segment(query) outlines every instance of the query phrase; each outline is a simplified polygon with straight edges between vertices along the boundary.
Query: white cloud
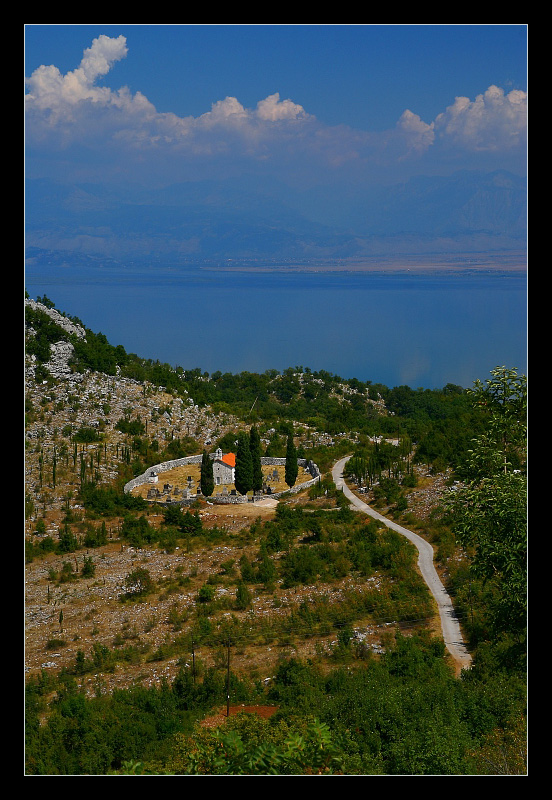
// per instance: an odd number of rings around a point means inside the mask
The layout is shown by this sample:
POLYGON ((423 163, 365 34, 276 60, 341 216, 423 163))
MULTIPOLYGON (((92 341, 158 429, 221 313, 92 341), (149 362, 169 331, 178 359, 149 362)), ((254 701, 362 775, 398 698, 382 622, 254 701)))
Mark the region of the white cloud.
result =
POLYGON ((507 94, 499 87, 492 85, 484 92, 471 101, 466 97, 456 97, 454 103, 436 117, 434 124, 436 132, 440 139, 469 150, 484 151, 508 150, 525 144, 527 124, 527 94, 519 90, 513 90, 507 94))
POLYGON ((428 124, 422 121, 420 117, 407 109, 402 114, 397 124, 397 129, 402 135, 407 142, 408 151, 423 152, 434 143, 435 138, 434 127, 434 123, 428 124))
POLYGON ((127 55, 126 39, 122 36, 115 39, 102 35, 93 41, 92 46, 85 51, 79 67, 63 76, 56 66, 40 66, 27 81, 29 92, 26 99, 27 107, 54 111, 73 106, 83 100, 105 103, 109 102, 113 95, 110 89, 93 86, 97 78, 108 73, 114 63, 127 55))
POLYGON ((107 154, 107 142, 119 148, 117 156, 148 150, 166 156, 167 162, 174 156, 193 159, 214 154, 260 159, 281 158, 289 165, 293 159, 305 166, 309 163, 335 168, 398 164, 448 146, 452 152, 499 152, 524 143, 526 123, 526 96, 524 92, 513 91, 506 95, 497 86, 491 86, 473 101, 461 96, 432 122, 426 123, 414 112, 406 109, 392 130, 376 133, 352 129, 346 126, 324 126, 300 105, 275 93, 258 102, 254 109, 245 108, 235 96, 214 102, 210 110, 197 117, 180 117, 173 113, 159 113, 151 102, 140 92, 132 94, 126 86, 116 90, 96 84, 128 51, 125 37, 112 38, 102 35, 93 41, 76 69, 63 75, 56 66, 40 66, 27 80, 27 135, 29 145, 49 143, 59 149, 75 143, 107 154))
POLYGON ((280 101, 279 96, 279 92, 269 96, 264 100, 258 102, 256 113, 259 119, 273 121, 303 118, 308 116, 302 106, 293 102, 289 99, 280 101))
POLYGON ((101 34, 97 39, 94 40, 92 46, 84 51, 84 55, 79 69, 81 70, 88 83, 93 83, 98 76, 107 74, 111 68, 113 63, 127 56, 128 50, 125 37, 120 36, 116 39, 111 38, 101 34))
POLYGON ((234 97, 226 97, 223 101, 218 101, 212 105, 211 111, 201 115, 198 119, 200 123, 208 125, 214 125, 224 123, 228 121, 234 122, 243 121, 249 116, 246 110, 238 100, 234 97))
POLYGON ((128 51, 125 37, 112 38, 100 35, 85 52, 78 68, 63 76, 56 66, 40 66, 27 80, 27 140, 29 145, 49 143, 58 149, 74 144, 102 148, 109 141, 112 146, 121 146, 135 153, 140 150, 161 153, 162 149, 177 151, 180 157, 234 152, 265 159, 271 147, 282 144, 289 145, 291 132, 281 128, 292 122, 314 120, 301 106, 289 100, 284 100, 276 93, 259 102, 255 109, 247 109, 234 97, 227 97, 214 103, 209 111, 197 117, 179 117, 173 113, 159 113, 141 92, 132 95, 126 86, 116 91, 96 85, 98 78, 106 75, 117 61, 125 57, 128 51))
POLYGON ((117 108, 122 112, 142 112, 150 122, 153 114, 157 115, 157 125, 167 123, 173 134, 178 129, 187 133, 194 122, 201 128, 229 123, 263 121, 270 122, 308 117, 303 108, 290 100, 280 100, 278 92, 260 101, 254 111, 247 110, 235 97, 228 97, 213 104, 211 110, 195 120, 191 117, 180 120, 181 125, 175 125, 177 117, 171 114, 158 114, 152 104, 139 92, 132 96, 125 87, 116 91, 95 85, 96 80, 109 72, 115 62, 126 57, 128 50, 125 37, 112 38, 102 35, 93 41, 92 46, 84 51, 83 58, 78 68, 63 76, 56 66, 39 66, 26 81, 28 92, 25 103, 29 112, 46 112, 49 123, 70 118, 77 122, 79 112, 85 112, 87 103, 98 111, 107 108, 117 108))
POLYGON ((255 111, 247 110, 235 97, 228 97, 213 104, 211 111, 198 117, 198 121, 207 124, 218 124, 228 122, 254 122, 258 120, 272 122, 283 120, 294 120, 308 117, 302 106, 289 100, 280 101, 278 92, 258 102, 255 111))
POLYGON ((527 94, 519 90, 513 90, 507 94, 499 87, 492 85, 472 101, 467 97, 456 97, 454 103, 438 116, 429 124, 422 121, 420 117, 409 110, 402 114, 397 124, 395 133, 402 141, 404 149, 403 158, 409 155, 421 154, 433 145, 441 145, 461 151, 470 152, 507 152, 515 148, 522 147, 526 145, 527 113, 527 94))

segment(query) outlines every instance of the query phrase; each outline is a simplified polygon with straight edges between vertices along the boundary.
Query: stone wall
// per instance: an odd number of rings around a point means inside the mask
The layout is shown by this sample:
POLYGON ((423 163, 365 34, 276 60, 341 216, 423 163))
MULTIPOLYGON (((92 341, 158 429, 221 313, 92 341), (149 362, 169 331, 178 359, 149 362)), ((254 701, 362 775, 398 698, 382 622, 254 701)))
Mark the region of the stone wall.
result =
POLYGON ((142 474, 129 481, 124 487, 124 492, 128 493, 135 487, 149 482, 149 477, 152 471, 158 474, 188 464, 200 464, 202 460, 202 455, 194 455, 164 462, 151 466, 142 474))
POLYGON ((308 481, 298 485, 292 487, 281 492, 272 494, 267 496, 277 499, 287 494, 295 494, 315 484, 320 480, 320 475, 308 481))
MULTIPOLYGON (((202 460, 202 455, 195 455, 160 463, 150 467, 142 474, 128 482, 124 487, 124 492, 128 493, 137 486, 149 483, 151 472, 162 473, 187 464, 200 464, 202 460)), ((315 484, 320 478, 320 473, 316 463, 306 459, 298 459, 298 465, 304 467, 313 477, 308 481, 281 492, 268 495, 269 497, 277 499, 288 493, 294 494, 315 484)), ((215 502, 219 504, 235 504, 248 502, 248 497, 239 495, 229 495, 225 496, 217 495, 215 502)), ((265 457, 261 459, 261 465, 285 465, 286 458, 265 457)), ((171 505, 176 504, 191 504, 197 498, 190 498, 177 501, 171 501, 171 505)), ((264 498, 266 495, 259 495, 258 499, 264 498)), ((161 505, 168 505, 157 501, 153 501, 161 505)))

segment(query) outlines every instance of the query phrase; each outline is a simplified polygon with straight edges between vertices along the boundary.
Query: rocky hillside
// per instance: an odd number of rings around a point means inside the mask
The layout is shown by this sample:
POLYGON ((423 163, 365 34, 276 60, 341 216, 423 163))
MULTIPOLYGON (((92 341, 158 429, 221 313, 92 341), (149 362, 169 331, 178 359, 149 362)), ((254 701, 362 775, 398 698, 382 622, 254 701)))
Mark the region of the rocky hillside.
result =
MULTIPOLYGON (((143 472, 145 462, 154 463, 173 457, 175 445, 186 454, 196 453, 244 425, 237 418, 197 403, 183 391, 178 395, 152 383, 130 379, 110 363, 113 374, 81 367, 78 350, 89 334, 84 326, 40 302, 27 301, 30 322, 27 334, 26 371, 26 540, 38 546, 49 538, 58 542, 68 526, 82 543, 90 532, 106 524, 106 543, 69 551, 47 550, 26 565, 26 673, 73 668, 78 654, 119 653, 117 670, 105 669, 100 680, 109 688, 130 686, 137 681, 153 683, 176 676, 183 654, 168 647, 167 642, 178 635, 184 620, 194 616, 199 592, 206 583, 216 587, 216 599, 244 619, 249 612, 234 610, 235 569, 243 555, 254 559, 258 546, 247 533, 249 527, 273 518, 277 511, 274 499, 244 506, 209 506, 205 501, 197 511, 207 540, 189 550, 128 546, 119 536, 122 517, 91 519, 78 504, 82 478, 93 479, 98 485, 122 487, 136 471, 143 472), (157 589, 147 603, 127 604, 120 602, 128 576, 138 566, 147 570, 157 589), (93 564, 93 574, 84 577, 85 562, 93 564), (127 663, 120 654, 127 651, 136 657, 127 663)), ((367 586, 379 592, 380 576, 367 580, 347 574, 332 582, 285 589, 279 585, 268 595, 261 586, 253 598, 257 626, 269 618, 273 626, 299 604, 329 598, 336 602, 367 586)), ((235 654, 234 668, 257 672, 264 679, 271 675, 282 648, 250 646, 235 654)), ((388 622, 359 621, 354 633, 363 646, 378 651, 388 631, 388 622)), ((294 652, 309 658, 335 645, 335 633, 320 637, 295 640, 294 652)), ((433 503, 433 483, 423 478, 416 493, 419 516, 425 516, 433 503)), ((285 501, 289 504, 335 508, 337 499, 323 496, 313 501, 306 492, 285 501)), ((97 689, 97 670, 83 676, 83 684, 92 695, 97 689)), ((164 522, 161 514, 149 508, 148 524, 158 528, 164 522)), ((216 651, 204 650, 202 658, 216 659, 216 651)), ((339 387, 341 401, 349 387, 339 387)))
MULTIPOLYGON (((59 339, 50 342, 49 359, 42 364, 29 345, 25 354, 26 400, 26 483, 27 501, 42 513, 49 507, 53 513, 66 503, 68 494, 74 494, 79 482, 79 462, 82 454, 94 460, 94 468, 100 483, 111 483, 122 473, 128 474, 128 449, 133 440, 132 431, 140 431, 150 442, 155 441, 159 454, 176 442, 185 442, 191 454, 201 452, 206 444, 238 426, 238 420, 227 414, 215 414, 207 407, 199 407, 191 397, 178 397, 152 384, 122 377, 89 370, 77 371, 74 360, 75 345, 63 335, 84 339, 87 330, 56 311, 38 302, 27 299, 27 307, 47 315, 59 330, 59 339), (121 419, 130 422, 126 427, 121 425, 121 419)), ((37 335, 32 326, 27 326, 27 344, 37 335)), ((32 512, 27 519, 27 527, 33 525, 36 515, 32 512)))

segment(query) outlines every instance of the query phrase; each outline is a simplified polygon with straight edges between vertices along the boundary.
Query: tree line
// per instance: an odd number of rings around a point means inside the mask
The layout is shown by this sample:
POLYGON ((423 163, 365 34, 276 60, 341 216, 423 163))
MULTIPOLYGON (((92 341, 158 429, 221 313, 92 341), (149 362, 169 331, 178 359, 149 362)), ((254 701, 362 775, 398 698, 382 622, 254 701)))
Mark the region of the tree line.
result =
MULTIPOLYGON (((496 662, 478 666, 459 682, 444 665, 442 642, 425 634, 398 638, 379 659, 369 660, 361 670, 339 665, 329 672, 295 657, 281 661, 267 689, 223 669, 210 668, 197 675, 183 666, 173 681, 150 687, 139 686, 89 698, 79 691, 71 674, 55 677, 44 672, 26 685, 27 773, 31 775, 333 775, 521 775, 525 773, 524 677, 498 668, 496 662), (256 703, 272 707, 277 712, 267 720, 247 713, 228 718, 220 729, 201 728, 199 721, 211 708, 225 707, 228 690, 236 705, 256 703), (38 722, 50 694, 57 698, 45 724, 38 722)), ((102 667, 104 656, 99 647, 93 655, 96 670, 102 667)))

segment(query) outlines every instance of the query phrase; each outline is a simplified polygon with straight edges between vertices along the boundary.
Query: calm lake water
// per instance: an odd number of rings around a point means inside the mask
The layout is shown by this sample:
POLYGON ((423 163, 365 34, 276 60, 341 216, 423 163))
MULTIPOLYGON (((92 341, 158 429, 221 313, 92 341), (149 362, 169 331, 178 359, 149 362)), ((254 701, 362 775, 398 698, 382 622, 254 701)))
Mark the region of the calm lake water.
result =
POLYGON ((59 310, 81 319, 88 328, 106 335, 112 345, 122 344, 126 351, 188 369, 198 367, 207 372, 255 372, 301 366, 392 386, 407 384, 413 388, 440 388, 450 382, 468 388, 476 378, 487 379, 492 368, 501 365, 527 372, 527 285, 525 273, 412 274, 262 273, 168 270, 151 271, 96 269, 87 272, 62 268, 47 273, 27 270, 26 287, 31 298, 47 295, 59 310))

